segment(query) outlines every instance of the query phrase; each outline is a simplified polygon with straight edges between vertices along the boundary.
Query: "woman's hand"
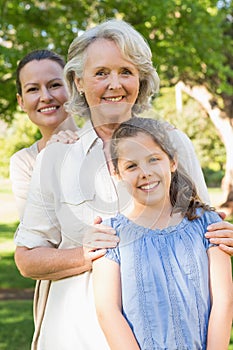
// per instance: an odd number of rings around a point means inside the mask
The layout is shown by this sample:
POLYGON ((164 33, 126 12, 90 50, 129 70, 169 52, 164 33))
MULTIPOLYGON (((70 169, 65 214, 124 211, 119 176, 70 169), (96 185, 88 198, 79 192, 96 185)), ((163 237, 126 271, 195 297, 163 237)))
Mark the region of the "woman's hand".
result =
POLYGON ((86 232, 83 238, 83 244, 84 258, 88 260, 89 259, 93 261, 103 256, 106 252, 107 248, 115 248, 119 242, 119 238, 116 234, 115 230, 112 227, 101 224, 102 220, 99 216, 94 221, 94 225, 86 232))
POLYGON ((56 134, 52 135, 51 137, 46 144, 46 146, 53 143, 58 142, 60 142, 66 144, 70 144, 74 143, 79 139, 77 131, 74 132, 70 130, 66 130, 66 131, 61 130, 56 134))
POLYGON ((230 223, 226 221, 222 221, 210 225, 207 227, 208 231, 205 235, 205 237, 209 239, 211 243, 218 244, 220 249, 221 249, 230 255, 233 256, 233 225, 230 223))
POLYGON ((21 274, 25 277, 34 279, 49 280, 57 280, 68 277, 81 274, 92 269, 92 261, 102 256, 106 253, 106 249, 115 247, 119 241, 119 237, 115 235, 115 230, 108 226, 101 225, 102 219, 99 217, 95 219, 94 224, 89 226, 83 237, 83 246, 67 249, 59 249, 51 247, 36 247, 32 248, 22 247, 16 247, 15 256, 15 262, 21 274))

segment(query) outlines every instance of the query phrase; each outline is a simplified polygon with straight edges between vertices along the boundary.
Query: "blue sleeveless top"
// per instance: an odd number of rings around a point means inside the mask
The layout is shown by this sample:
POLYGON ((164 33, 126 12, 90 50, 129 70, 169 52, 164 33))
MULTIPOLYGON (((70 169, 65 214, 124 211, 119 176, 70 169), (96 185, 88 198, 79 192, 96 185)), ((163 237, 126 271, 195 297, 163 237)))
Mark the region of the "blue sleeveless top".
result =
POLYGON ((200 218, 190 221, 186 217, 176 226, 172 226, 161 230, 145 228, 134 223, 121 214, 109 220, 105 220, 105 224, 112 226, 120 237, 119 247, 107 250, 106 257, 120 264, 122 291, 123 312, 142 350, 206 350, 208 322, 210 310, 210 300, 207 249, 212 245, 204 235, 210 223, 221 221, 217 213, 213 212, 200 213, 200 218))

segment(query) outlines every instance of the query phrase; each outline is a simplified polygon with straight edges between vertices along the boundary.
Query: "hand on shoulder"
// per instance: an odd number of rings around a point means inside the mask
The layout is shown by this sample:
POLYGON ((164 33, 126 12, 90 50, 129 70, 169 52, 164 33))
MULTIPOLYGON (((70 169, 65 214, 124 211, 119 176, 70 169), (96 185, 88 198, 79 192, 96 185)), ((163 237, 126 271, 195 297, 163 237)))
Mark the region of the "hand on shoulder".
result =
POLYGON ((222 221, 220 222, 214 223, 208 226, 208 231, 205 235, 210 241, 211 243, 218 244, 220 249, 221 249, 228 254, 232 256, 233 256, 233 224, 230 223, 226 221, 222 221))
POLYGON ((78 133, 76 130, 75 132, 70 130, 61 130, 56 134, 52 135, 52 136, 46 144, 46 146, 48 145, 56 142, 60 142, 64 144, 70 144, 74 143, 79 139, 78 134, 78 133))

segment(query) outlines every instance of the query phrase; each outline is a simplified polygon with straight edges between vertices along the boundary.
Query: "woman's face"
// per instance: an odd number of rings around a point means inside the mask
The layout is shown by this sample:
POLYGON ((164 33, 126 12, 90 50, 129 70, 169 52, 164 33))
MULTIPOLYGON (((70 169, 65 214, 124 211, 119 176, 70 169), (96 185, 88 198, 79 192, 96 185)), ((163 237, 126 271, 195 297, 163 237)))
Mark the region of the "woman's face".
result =
POLYGON ((98 39, 89 46, 86 53, 86 59, 84 65, 83 75, 81 79, 76 78, 76 84, 79 91, 82 90, 84 94, 91 111, 92 121, 94 122, 105 122, 107 123, 128 120, 131 116, 131 110, 137 98, 139 91, 139 72, 135 65, 124 57, 118 47, 113 41, 104 39, 98 39))
POLYGON ((63 106, 64 102, 66 102, 68 98, 68 94, 63 75, 63 68, 56 62, 49 59, 44 59, 39 61, 35 60, 29 62, 20 70, 20 78, 22 90, 22 96, 17 95, 18 102, 22 109, 24 111, 29 115, 30 120, 40 128, 42 132, 46 129, 52 130, 56 128, 60 123, 66 119, 67 115, 63 106))

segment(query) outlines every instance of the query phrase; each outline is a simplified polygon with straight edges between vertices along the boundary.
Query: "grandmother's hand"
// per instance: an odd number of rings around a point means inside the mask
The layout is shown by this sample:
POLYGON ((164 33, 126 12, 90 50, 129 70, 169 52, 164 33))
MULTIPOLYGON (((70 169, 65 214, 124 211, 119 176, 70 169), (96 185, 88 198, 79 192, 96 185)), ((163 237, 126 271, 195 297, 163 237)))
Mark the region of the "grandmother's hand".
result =
POLYGON ((103 256, 106 252, 108 248, 115 248, 119 242, 119 238, 116 234, 116 231, 112 227, 101 224, 102 220, 99 216, 94 221, 94 223, 86 233, 83 238, 83 243, 84 257, 92 261, 98 258, 103 256))
POLYGON ((221 211, 217 211, 218 214, 221 218, 223 221, 226 217, 226 213, 221 211))
POLYGON ((208 231, 205 235, 205 237, 209 239, 211 243, 218 244, 220 249, 221 249, 231 256, 233 256, 233 224, 230 223, 226 221, 222 221, 220 222, 214 223, 210 225, 207 227, 208 231))
POLYGON ((49 140, 47 141, 46 146, 53 143, 58 142, 60 142, 66 144, 71 144, 76 142, 79 138, 77 132, 74 132, 70 130, 65 130, 67 131, 62 130, 57 133, 58 134, 53 134, 49 140))

